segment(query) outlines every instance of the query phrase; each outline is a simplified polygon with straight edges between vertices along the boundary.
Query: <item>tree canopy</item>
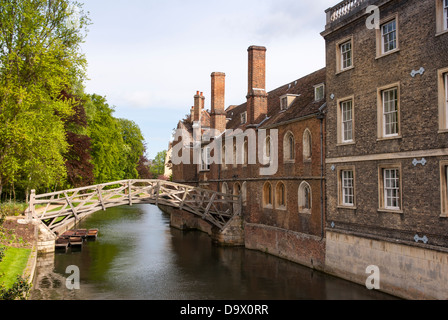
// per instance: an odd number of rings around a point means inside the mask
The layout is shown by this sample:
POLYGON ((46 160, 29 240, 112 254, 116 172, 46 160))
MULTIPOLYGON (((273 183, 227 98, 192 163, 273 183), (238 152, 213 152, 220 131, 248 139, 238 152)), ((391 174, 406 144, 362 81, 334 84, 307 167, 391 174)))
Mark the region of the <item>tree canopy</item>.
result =
POLYGON ((80 48, 86 36, 90 19, 79 2, 68 0, 0 0, 0 200, 3 190, 21 191, 25 196, 32 189, 44 191, 70 186, 80 186, 95 182, 108 182, 116 179, 138 177, 137 166, 144 151, 142 134, 137 126, 129 120, 113 118, 113 110, 102 96, 84 93, 87 61, 80 48))

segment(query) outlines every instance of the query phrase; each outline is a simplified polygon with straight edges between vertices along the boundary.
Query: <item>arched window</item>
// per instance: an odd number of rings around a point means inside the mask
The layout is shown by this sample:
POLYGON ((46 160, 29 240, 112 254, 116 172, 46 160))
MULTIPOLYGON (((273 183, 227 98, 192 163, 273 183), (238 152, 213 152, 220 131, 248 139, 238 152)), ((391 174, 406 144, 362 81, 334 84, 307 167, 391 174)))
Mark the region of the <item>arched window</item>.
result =
POLYGON ((222 168, 225 169, 227 168, 226 161, 226 148, 225 144, 223 144, 222 149, 221 160, 222 168))
POLYGON ((236 195, 240 195, 241 193, 241 185, 239 183, 235 183, 233 189, 233 194, 236 195))
POLYGON ((237 165, 237 147, 236 142, 234 142, 233 147, 233 166, 236 167, 237 165))
POLYGON ((245 182, 243 182, 241 190, 242 194, 242 198, 243 206, 246 206, 247 204, 247 183, 245 182))
POLYGON ((246 141, 244 142, 243 153, 243 164, 246 165, 248 164, 248 142, 246 141))
POLYGON ((270 183, 268 182, 267 181, 264 185, 263 190, 263 206, 266 207, 272 207, 273 202, 272 197, 273 196, 272 191, 272 187, 270 183))
POLYGON ((227 184, 228 183, 224 182, 221 189, 222 190, 221 193, 226 194, 230 193, 229 192, 229 189, 227 184))
POLYGON ((276 187, 275 198, 276 204, 276 208, 282 209, 286 209, 286 187, 284 183, 283 182, 279 182, 276 187))
POLYGON ((312 155, 312 138, 311 133, 308 128, 304 131, 303 138, 303 159, 306 160, 310 160, 312 155))
POLYGON ((287 161, 293 161, 295 158, 295 152, 294 148, 295 146, 295 142, 293 134, 290 132, 289 132, 285 135, 284 140, 284 160, 287 161))
POLYGON ((299 203, 298 204, 299 208, 299 212, 311 214, 312 204, 312 194, 310 185, 306 182, 302 182, 299 188, 298 195, 298 199, 299 203))

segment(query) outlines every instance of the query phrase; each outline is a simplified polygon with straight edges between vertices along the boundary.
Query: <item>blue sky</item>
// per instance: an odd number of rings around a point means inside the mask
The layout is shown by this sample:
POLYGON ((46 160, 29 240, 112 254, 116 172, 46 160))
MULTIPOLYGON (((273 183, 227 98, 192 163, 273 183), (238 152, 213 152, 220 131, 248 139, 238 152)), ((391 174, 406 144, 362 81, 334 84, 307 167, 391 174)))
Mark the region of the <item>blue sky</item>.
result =
POLYGON ((115 117, 124 118, 134 121, 141 129, 147 144, 149 158, 154 158, 157 153, 167 148, 173 130, 193 105, 193 97, 197 91, 205 92, 206 108, 210 109, 210 76, 212 72, 226 72, 226 106, 244 103, 247 92, 247 48, 252 45, 267 46, 267 90, 269 91, 308 74, 325 66, 325 43, 320 34, 325 28, 325 9, 340 2, 335 0, 304 1, 294 0, 132 0, 89 0, 84 2, 84 10, 89 12, 92 23, 82 49, 88 61, 86 92, 105 96, 109 104, 115 107, 115 117))

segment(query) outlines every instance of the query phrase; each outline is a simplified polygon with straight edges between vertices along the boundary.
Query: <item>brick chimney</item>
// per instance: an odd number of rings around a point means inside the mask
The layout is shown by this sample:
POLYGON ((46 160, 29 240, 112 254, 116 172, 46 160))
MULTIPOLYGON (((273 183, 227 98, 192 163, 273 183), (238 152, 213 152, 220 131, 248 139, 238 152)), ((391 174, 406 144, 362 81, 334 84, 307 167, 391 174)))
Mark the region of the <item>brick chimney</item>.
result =
POLYGON ((260 123, 266 117, 267 111, 267 98, 268 96, 266 92, 266 53, 267 49, 265 47, 255 46, 248 47, 248 84, 247 107, 248 125, 254 125, 260 123))
POLYGON ((193 118, 193 122, 198 122, 201 120, 202 112, 204 108, 205 97, 204 97, 202 92, 197 91, 196 95, 194 97, 194 103, 193 118))
POLYGON ((221 133, 226 130, 226 123, 225 100, 225 73, 215 72, 211 74, 211 128, 215 129, 221 133))

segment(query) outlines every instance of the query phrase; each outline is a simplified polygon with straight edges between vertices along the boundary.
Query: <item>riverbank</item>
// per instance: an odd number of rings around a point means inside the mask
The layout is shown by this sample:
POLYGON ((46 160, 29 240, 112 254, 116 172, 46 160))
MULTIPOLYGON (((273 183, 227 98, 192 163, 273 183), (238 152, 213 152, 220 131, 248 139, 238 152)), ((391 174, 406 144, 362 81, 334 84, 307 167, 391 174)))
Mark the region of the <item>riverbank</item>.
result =
MULTIPOLYGON (((6 247, 8 252, 8 248, 12 248, 19 251, 23 251, 28 255, 27 262, 20 265, 20 270, 14 270, 14 274, 9 276, 14 278, 19 275, 30 284, 32 283, 37 262, 37 246, 38 228, 33 224, 28 224, 24 223, 25 216, 16 216, 14 217, 6 217, 2 225, 3 232, 0 238, 0 246, 6 247)), ((5 270, 5 278, 7 275, 7 270, 5 270)))

